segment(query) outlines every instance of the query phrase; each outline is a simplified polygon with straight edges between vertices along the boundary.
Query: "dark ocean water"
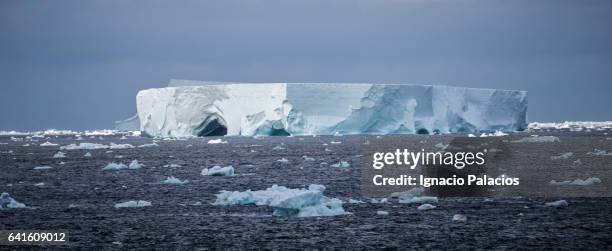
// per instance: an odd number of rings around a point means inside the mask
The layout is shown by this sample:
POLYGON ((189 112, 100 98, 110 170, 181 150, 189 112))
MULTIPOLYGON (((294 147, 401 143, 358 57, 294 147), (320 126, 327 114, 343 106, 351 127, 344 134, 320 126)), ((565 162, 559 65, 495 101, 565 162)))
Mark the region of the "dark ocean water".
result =
MULTIPOLYGON (((51 158, 60 148, 39 146, 46 141, 63 145, 82 142, 99 143, 127 143, 135 146, 152 142, 151 138, 106 136, 76 140, 74 135, 32 139, 39 141, 12 141, 9 136, 0 136, 0 192, 8 192, 14 198, 31 208, 0 210, 0 230, 65 230, 70 238, 67 245, 54 247, 110 249, 374 249, 388 248, 409 249, 544 249, 549 248, 610 250, 612 246, 612 198, 565 198, 569 203, 568 207, 559 209, 543 206, 552 199, 526 197, 485 200, 481 197, 440 198, 436 210, 417 211, 418 204, 401 204, 393 199, 381 204, 370 203, 360 192, 359 146, 370 140, 385 140, 371 136, 267 137, 263 138, 225 137, 227 144, 207 144, 208 138, 181 140, 158 140, 159 147, 107 150, 62 150, 68 157, 59 159, 51 158), (295 188, 306 187, 311 184, 326 185, 325 196, 343 200, 360 199, 368 203, 342 205, 350 214, 340 216, 300 218, 272 216, 273 208, 253 205, 221 206, 212 205, 219 190, 263 190, 274 184, 295 188), (235 177, 207 177, 199 175, 202 168, 215 165, 232 165, 236 170, 235 177), (103 167, 112 162, 128 163, 135 159, 146 166, 140 170, 102 171, 103 167), (152 202, 151 207, 115 209, 114 204, 129 200, 144 200, 152 202), (169 176, 190 180, 185 185, 167 185, 160 183, 169 176), (334 168, 320 163, 334 164, 341 160, 351 163, 351 168, 334 168), (467 215, 467 222, 459 223, 451 221, 454 214, 467 215), (49 170, 34 170, 34 166, 51 165, 49 170), (315 158, 314 162, 302 161, 303 154, 315 158), (379 210, 387 211, 389 215, 376 215, 379 210), (288 163, 277 162, 281 158, 289 159, 288 163), (181 167, 163 167, 176 163, 181 167), (83 157, 89 151, 94 157, 83 157), (278 145, 285 149, 274 150, 278 145)), ((530 134, 556 135, 563 139, 569 137, 591 137, 612 152, 612 142, 606 132, 570 132, 557 130, 530 134)), ((436 139, 440 136, 406 135, 406 139, 436 139)), ((507 138, 522 138, 530 133, 520 133, 507 138)), ((612 169, 609 158, 602 163, 612 169)))

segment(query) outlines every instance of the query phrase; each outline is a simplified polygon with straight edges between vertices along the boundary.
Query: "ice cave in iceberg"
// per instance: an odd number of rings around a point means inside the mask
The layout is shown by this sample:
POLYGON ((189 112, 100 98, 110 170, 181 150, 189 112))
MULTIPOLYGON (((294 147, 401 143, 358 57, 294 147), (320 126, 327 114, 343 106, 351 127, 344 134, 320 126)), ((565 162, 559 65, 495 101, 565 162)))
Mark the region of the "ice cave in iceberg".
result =
POLYGON ((117 128, 124 130, 139 130, 147 135, 155 137, 174 137, 240 135, 246 136, 263 135, 273 135, 394 134, 422 134, 503 131, 520 131, 527 127, 527 91, 484 89, 431 85, 320 83, 236 83, 178 80, 171 80, 168 87, 142 90, 136 96, 137 115, 124 121, 117 122, 117 128))

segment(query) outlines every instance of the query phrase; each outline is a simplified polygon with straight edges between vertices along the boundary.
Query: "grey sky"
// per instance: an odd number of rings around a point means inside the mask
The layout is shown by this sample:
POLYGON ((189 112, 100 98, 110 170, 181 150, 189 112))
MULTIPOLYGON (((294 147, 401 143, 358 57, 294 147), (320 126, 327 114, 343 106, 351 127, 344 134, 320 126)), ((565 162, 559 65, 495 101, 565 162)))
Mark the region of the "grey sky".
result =
POLYGON ((435 84, 529 90, 529 121, 612 120, 612 5, 612 1, 428 1, 423 0, 263 1, 41 1, 6 0, 0 3, 0 130, 34 130, 50 128, 77 129, 113 128, 113 121, 123 119, 135 113, 135 95, 140 89, 164 86, 170 78, 202 80, 260 82, 373 82, 435 84))

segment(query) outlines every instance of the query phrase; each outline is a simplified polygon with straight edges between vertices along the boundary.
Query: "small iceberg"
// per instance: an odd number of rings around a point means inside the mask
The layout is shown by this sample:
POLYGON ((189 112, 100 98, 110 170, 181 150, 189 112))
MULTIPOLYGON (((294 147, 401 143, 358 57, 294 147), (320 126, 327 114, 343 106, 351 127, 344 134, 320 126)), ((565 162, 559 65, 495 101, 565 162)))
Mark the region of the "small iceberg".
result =
POLYGON ((417 207, 417 209, 421 211, 429 210, 437 208, 436 207, 436 206, 429 204, 423 204, 417 207))
POLYGON ((92 157, 92 154, 89 152, 88 152, 83 156, 86 157, 92 157))
POLYGON ((558 137, 554 136, 532 136, 530 137, 526 137, 519 140, 512 141, 512 142, 517 143, 547 143, 560 142, 560 140, 558 137))
POLYGON ((212 139, 210 140, 206 143, 211 144, 223 144, 227 143, 227 141, 223 141, 222 139, 212 139))
POLYGON ((58 146, 58 144, 52 143, 48 141, 45 142, 39 145, 44 147, 51 146, 58 146))
POLYGON ((227 166, 223 167, 219 166, 213 166, 213 167, 209 169, 205 168, 201 171, 201 175, 206 176, 234 176, 234 170, 233 166, 227 166))
POLYGON ((182 185, 188 183, 188 180, 184 180, 182 181, 179 179, 173 176, 169 176, 171 177, 167 177, 163 182, 164 184, 177 185, 182 185))
POLYGON ((44 170, 51 169, 54 167, 48 166, 39 166, 32 168, 35 170, 44 170))
POLYGON ((26 205, 17 201, 11 197, 10 197, 9 193, 5 192, 3 192, 0 196, 0 209, 9 209, 26 208, 26 205))
POLYGON ((315 159, 311 157, 305 155, 301 157, 303 158, 302 159, 305 161, 315 161, 315 159))
POLYGON ((112 162, 108 164, 101 170, 118 170, 127 169, 128 167, 127 165, 120 163, 118 163, 112 162))
POLYGON ((455 214, 454 216, 453 214, 452 221, 455 222, 459 222, 463 223, 467 222, 467 216, 466 216, 462 214, 455 214))
POLYGON ((254 204, 260 206, 272 206, 275 210, 273 215, 280 216, 313 217, 342 215, 348 213, 343 209, 341 200, 334 198, 329 198, 323 195, 325 188, 323 185, 312 184, 306 189, 292 189, 282 186, 273 185, 273 186, 264 190, 253 191, 249 190, 243 192, 235 191, 222 191, 218 194, 214 205, 241 205, 254 204))
POLYGON ((156 143, 149 143, 151 144, 147 144, 139 145, 138 148, 154 147, 157 147, 160 146, 156 143))
POLYGON ((52 158, 64 158, 66 157, 65 153, 64 153, 60 151, 58 152, 52 156, 54 157, 52 158))
POLYGON ((346 161, 340 161, 339 163, 333 164, 330 166, 337 168, 349 168, 350 166, 350 164, 346 161))
POLYGON ((144 167, 144 165, 139 163, 138 160, 134 160, 129 164, 128 168, 131 169, 139 169, 143 167, 144 167))
POLYGON ((569 205, 567 201, 563 200, 557 200, 559 201, 549 202, 545 203, 545 206, 549 207, 562 208, 567 207, 569 205))
POLYGON ((574 154, 573 152, 568 152, 557 156, 551 156, 551 160, 563 160, 571 158, 574 154))
POLYGON ((580 179, 576 179, 572 181, 570 180, 562 181, 558 182, 554 180, 552 180, 550 181, 550 185, 570 185, 587 186, 597 184, 603 183, 602 182, 599 178, 595 177, 590 177, 584 180, 580 179))
POLYGON ((118 203, 113 207, 118 208, 127 208, 144 207, 150 206, 152 205, 151 202, 142 200, 137 200, 139 201, 130 200, 132 201, 127 201, 122 203, 118 203))

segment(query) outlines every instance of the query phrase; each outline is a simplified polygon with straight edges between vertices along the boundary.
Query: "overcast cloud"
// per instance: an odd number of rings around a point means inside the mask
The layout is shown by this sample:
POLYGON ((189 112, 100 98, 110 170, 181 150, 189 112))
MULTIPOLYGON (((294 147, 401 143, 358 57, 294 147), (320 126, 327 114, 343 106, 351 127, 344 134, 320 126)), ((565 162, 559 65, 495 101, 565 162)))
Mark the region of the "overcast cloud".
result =
POLYGON ((436 84, 505 89, 529 90, 529 121, 612 120, 612 1, 431 1, 403 0, 291 1, 43 1, 5 0, 0 3, 0 130, 34 130, 50 128, 77 129, 113 128, 113 121, 126 118, 135 113, 135 96, 138 90, 164 86, 170 78, 202 80, 259 82, 359 82, 436 84))

